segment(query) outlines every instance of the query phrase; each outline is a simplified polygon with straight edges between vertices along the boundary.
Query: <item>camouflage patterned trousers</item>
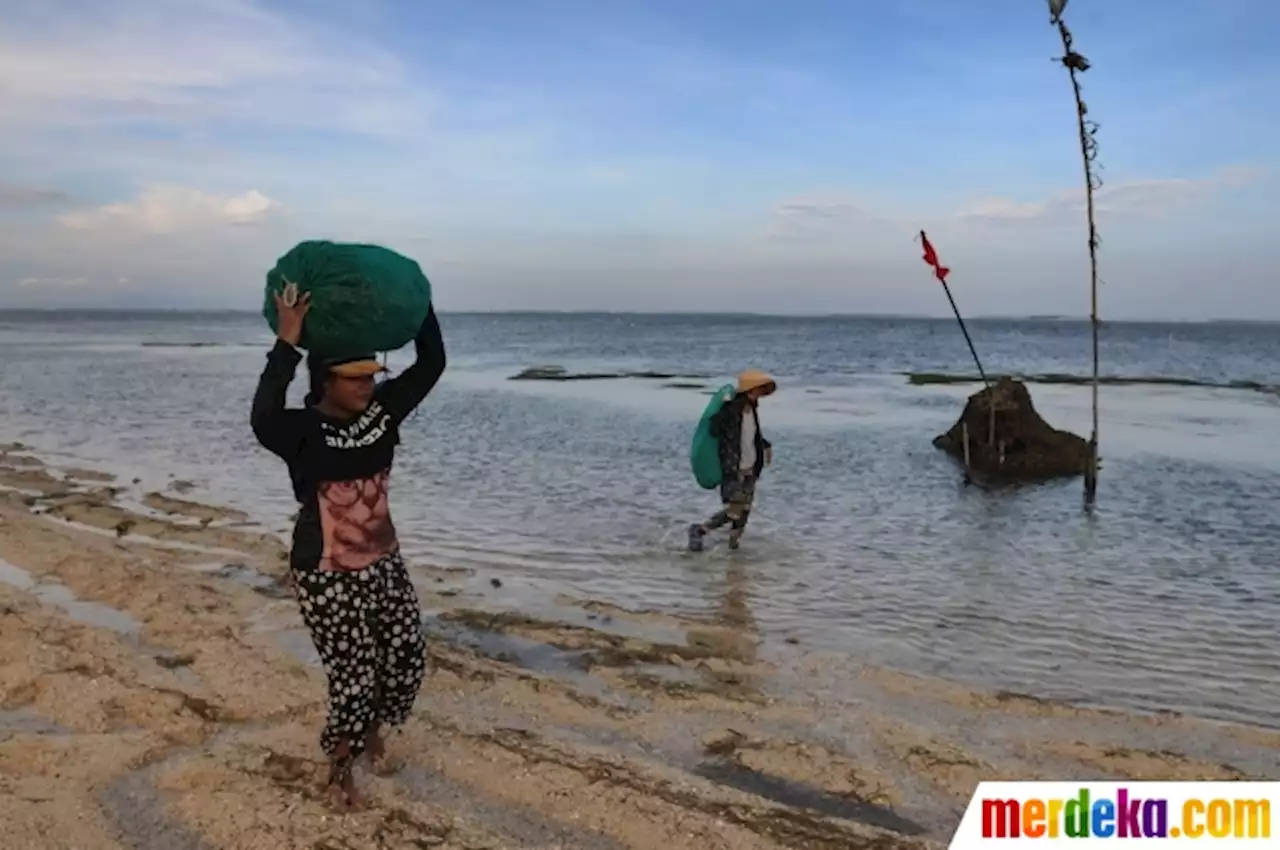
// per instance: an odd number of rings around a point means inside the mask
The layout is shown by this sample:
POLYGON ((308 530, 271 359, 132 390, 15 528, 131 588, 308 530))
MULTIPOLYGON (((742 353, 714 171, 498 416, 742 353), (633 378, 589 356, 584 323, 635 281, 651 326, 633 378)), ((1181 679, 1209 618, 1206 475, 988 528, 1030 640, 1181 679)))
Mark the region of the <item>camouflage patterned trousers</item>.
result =
POLYGON ((721 497, 723 504, 722 510, 716 513, 707 524, 707 529, 716 529, 728 524, 730 528, 730 543, 735 544, 742 534, 749 520, 755 494, 756 478, 749 473, 744 473, 737 477, 726 479, 721 485, 721 497))

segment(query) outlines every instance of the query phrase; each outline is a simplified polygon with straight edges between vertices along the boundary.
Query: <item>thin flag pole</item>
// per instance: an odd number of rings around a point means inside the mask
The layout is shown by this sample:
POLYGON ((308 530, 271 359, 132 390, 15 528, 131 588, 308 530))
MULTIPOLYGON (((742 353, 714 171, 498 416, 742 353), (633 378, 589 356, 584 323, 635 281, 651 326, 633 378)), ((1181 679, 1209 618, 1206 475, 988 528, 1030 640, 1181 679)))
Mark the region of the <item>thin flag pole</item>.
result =
POLYGON ((960 328, 968 345, 985 387, 989 390, 990 385, 966 326, 947 283, 946 279, 950 271, 947 267, 941 266, 935 251, 924 230, 920 230, 920 237, 924 251, 923 260, 934 269, 934 274, 941 284, 956 317, 960 328))

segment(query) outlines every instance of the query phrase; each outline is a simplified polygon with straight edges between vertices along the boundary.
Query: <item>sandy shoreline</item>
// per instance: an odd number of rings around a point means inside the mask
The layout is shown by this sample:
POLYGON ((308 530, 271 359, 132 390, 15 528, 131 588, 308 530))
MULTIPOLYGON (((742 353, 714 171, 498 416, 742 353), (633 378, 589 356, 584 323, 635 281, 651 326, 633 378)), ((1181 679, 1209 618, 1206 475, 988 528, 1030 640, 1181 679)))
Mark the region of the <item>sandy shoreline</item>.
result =
MULTIPOLYGON (((602 600, 561 600, 579 615, 564 623, 493 609, 459 570, 419 570, 433 665, 413 720, 391 743, 402 769, 392 778, 362 776, 373 805, 368 812, 336 817, 320 805, 318 729, 323 717, 323 678, 285 587, 282 541, 244 526, 245 516, 168 492, 122 501, 116 483, 88 470, 55 469, 21 446, 0 446, 0 810, 12 849, 268 850, 362 848, 689 848, 900 848, 943 846, 980 778, 1280 778, 1280 734, 1203 722, 1174 715, 1147 717, 1089 710, 865 667, 856 672, 869 700, 849 711, 825 712, 800 688, 783 695, 771 665, 757 658, 750 630, 625 611, 602 600)), ((817 675, 828 662, 815 653, 802 659, 817 675)))

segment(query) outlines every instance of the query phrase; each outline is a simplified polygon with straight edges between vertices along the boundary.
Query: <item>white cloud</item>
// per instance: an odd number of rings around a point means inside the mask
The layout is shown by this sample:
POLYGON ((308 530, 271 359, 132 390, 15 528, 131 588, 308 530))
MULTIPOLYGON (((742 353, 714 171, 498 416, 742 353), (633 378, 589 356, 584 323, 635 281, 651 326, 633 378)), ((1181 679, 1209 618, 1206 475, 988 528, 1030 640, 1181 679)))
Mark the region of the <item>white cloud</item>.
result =
MULTIPOLYGON (((1072 220, 1085 210, 1085 194, 1082 188, 1065 190, 1035 201, 990 196, 971 201, 950 212, 907 209, 880 199, 864 198, 847 192, 821 191, 785 199, 774 205, 765 237, 774 243, 803 243, 805 251, 820 246, 850 252, 884 249, 885 237, 911 239, 920 228, 948 233, 967 224, 1022 224, 1072 220)), ((1105 184, 1095 194, 1095 206, 1100 217, 1155 218, 1174 209, 1191 207, 1220 191, 1252 184, 1267 175, 1267 170, 1253 167, 1231 167, 1202 178, 1160 178, 1129 180, 1105 184)))
POLYGON ((774 206, 765 239, 777 242, 808 242, 834 239, 847 244, 852 236, 895 227, 899 214, 887 208, 883 203, 838 192, 816 192, 782 200, 774 206))
POLYGON ((1046 201, 1033 202, 1019 201, 1007 198, 994 197, 979 199, 966 205, 956 213, 957 217, 964 219, 998 220, 1002 221, 1035 219, 1043 216, 1051 204, 1046 201))
MULTIPOLYGON (((319 237, 376 241, 420 253, 427 270, 443 269, 441 288, 505 304, 517 287, 531 305, 549 303, 564 278, 563 303, 621 304, 633 297, 621 281, 636 281, 635 304, 665 285, 675 297, 699 287, 711 301, 756 279, 759 298, 790 299, 804 289, 806 276, 837 292, 891 288, 924 275, 913 238, 922 226, 966 279, 999 280, 1000 268, 1033 253, 1076 256, 1079 239, 1060 249, 1047 222, 1077 222, 1083 194, 1076 190, 1045 198, 986 198, 963 207, 899 207, 880 197, 819 191, 771 204, 764 192, 781 174, 743 181, 724 163, 694 149, 640 156, 628 142, 619 150, 564 143, 601 108, 655 111, 696 96, 745 99, 753 86, 797 113, 830 118, 822 103, 842 95, 775 69, 698 59, 631 62, 653 46, 647 41, 607 63, 581 66, 590 84, 529 91, 519 78, 501 87, 461 75, 423 80, 416 54, 399 59, 360 33, 369 9, 347 7, 348 30, 331 26, 336 0, 284 7, 266 0, 46 0, 6 4, 0 35, 0 153, 21 185, 0 185, 0 303, 60 297, 122 303, 146 295, 159 302, 252 305, 261 298, 262 274, 295 240, 319 237), (86 177, 95 186, 133 185, 147 188, 94 209, 73 206, 86 177), (435 87, 452 81, 476 96, 444 103, 435 87), (724 197, 708 187, 729 176, 752 186, 724 197), (1011 240, 1006 231, 1018 222, 1033 223, 1011 240), (360 135, 334 144, 330 131, 360 135)), ((1098 194, 1104 214, 1135 218, 1203 200, 1216 190, 1257 179, 1243 169, 1196 180, 1115 181, 1098 194)), ((1106 227, 1109 251, 1138 250, 1121 227, 1106 227)), ((1173 243, 1182 237, 1139 221, 1132 229, 1173 243)))
POLYGON ((293 230, 280 202, 257 189, 229 192, 210 191, 182 185, 160 184, 146 187, 132 199, 40 218, 21 216, 0 230, 0 305, 17 306, 144 304, 187 306, 222 302, 251 305, 259 294, 264 274, 278 256, 305 235, 293 230))
POLYGON ((287 17, 254 0, 102 0, 93 4, 48 0, 21 10, 5 8, 6 25, 0 33, 0 126, 32 129, 154 121, 189 125, 208 120, 250 120, 262 124, 335 129, 370 134, 410 135, 422 131, 432 100, 397 58, 350 32, 326 31, 314 23, 314 16, 287 17))
POLYGON ((116 229, 144 234, 159 235, 228 225, 239 226, 259 224, 281 208, 280 203, 254 189, 235 195, 226 196, 214 195, 189 187, 164 185, 147 188, 134 202, 109 204, 94 209, 71 212, 58 217, 59 224, 72 230, 93 231, 116 229))
MULTIPOLYGON (((1095 209, 1101 215, 1156 217, 1174 208, 1183 207, 1203 200, 1218 191, 1250 184, 1267 175, 1264 169, 1249 167, 1230 167, 1203 178, 1159 178, 1137 179, 1103 184, 1095 193, 1095 209)), ((1038 201, 1023 201, 1001 197, 979 199, 969 203, 956 212, 956 217, 965 220, 1006 222, 1040 220, 1064 214, 1077 214, 1086 210, 1085 190, 1081 187, 1057 193, 1038 201)))

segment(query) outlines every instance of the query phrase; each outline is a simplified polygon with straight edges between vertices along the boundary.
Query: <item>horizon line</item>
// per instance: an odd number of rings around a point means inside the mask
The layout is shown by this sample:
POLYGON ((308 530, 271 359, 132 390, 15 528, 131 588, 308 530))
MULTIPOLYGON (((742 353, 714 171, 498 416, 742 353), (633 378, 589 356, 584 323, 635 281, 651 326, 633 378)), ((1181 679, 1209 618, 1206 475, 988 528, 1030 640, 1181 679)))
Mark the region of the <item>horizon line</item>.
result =
MULTIPOLYGON (((941 321, 952 320, 954 316, 920 313, 835 312, 815 313, 780 313, 749 311, 664 310, 660 311, 584 309, 472 309, 468 310, 440 310, 440 315, 481 316, 562 316, 566 317, 613 316, 662 317, 668 316, 771 319, 896 319, 941 321)), ((177 307, 7 307, 0 304, 0 315, 68 313, 77 314, 230 315, 261 316, 261 310, 242 308, 177 307)), ((1232 317, 1164 318, 1124 316, 1108 319, 1098 318, 1101 326, 1113 323, 1180 324, 1280 324, 1280 318, 1268 319, 1232 317)), ((987 313, 963 317, 968 321, 1012 320, 1029 321, 1050 321, 1068 323, 1090 323, 1089 315, 1041 314, 1001 314, 987 313)))

